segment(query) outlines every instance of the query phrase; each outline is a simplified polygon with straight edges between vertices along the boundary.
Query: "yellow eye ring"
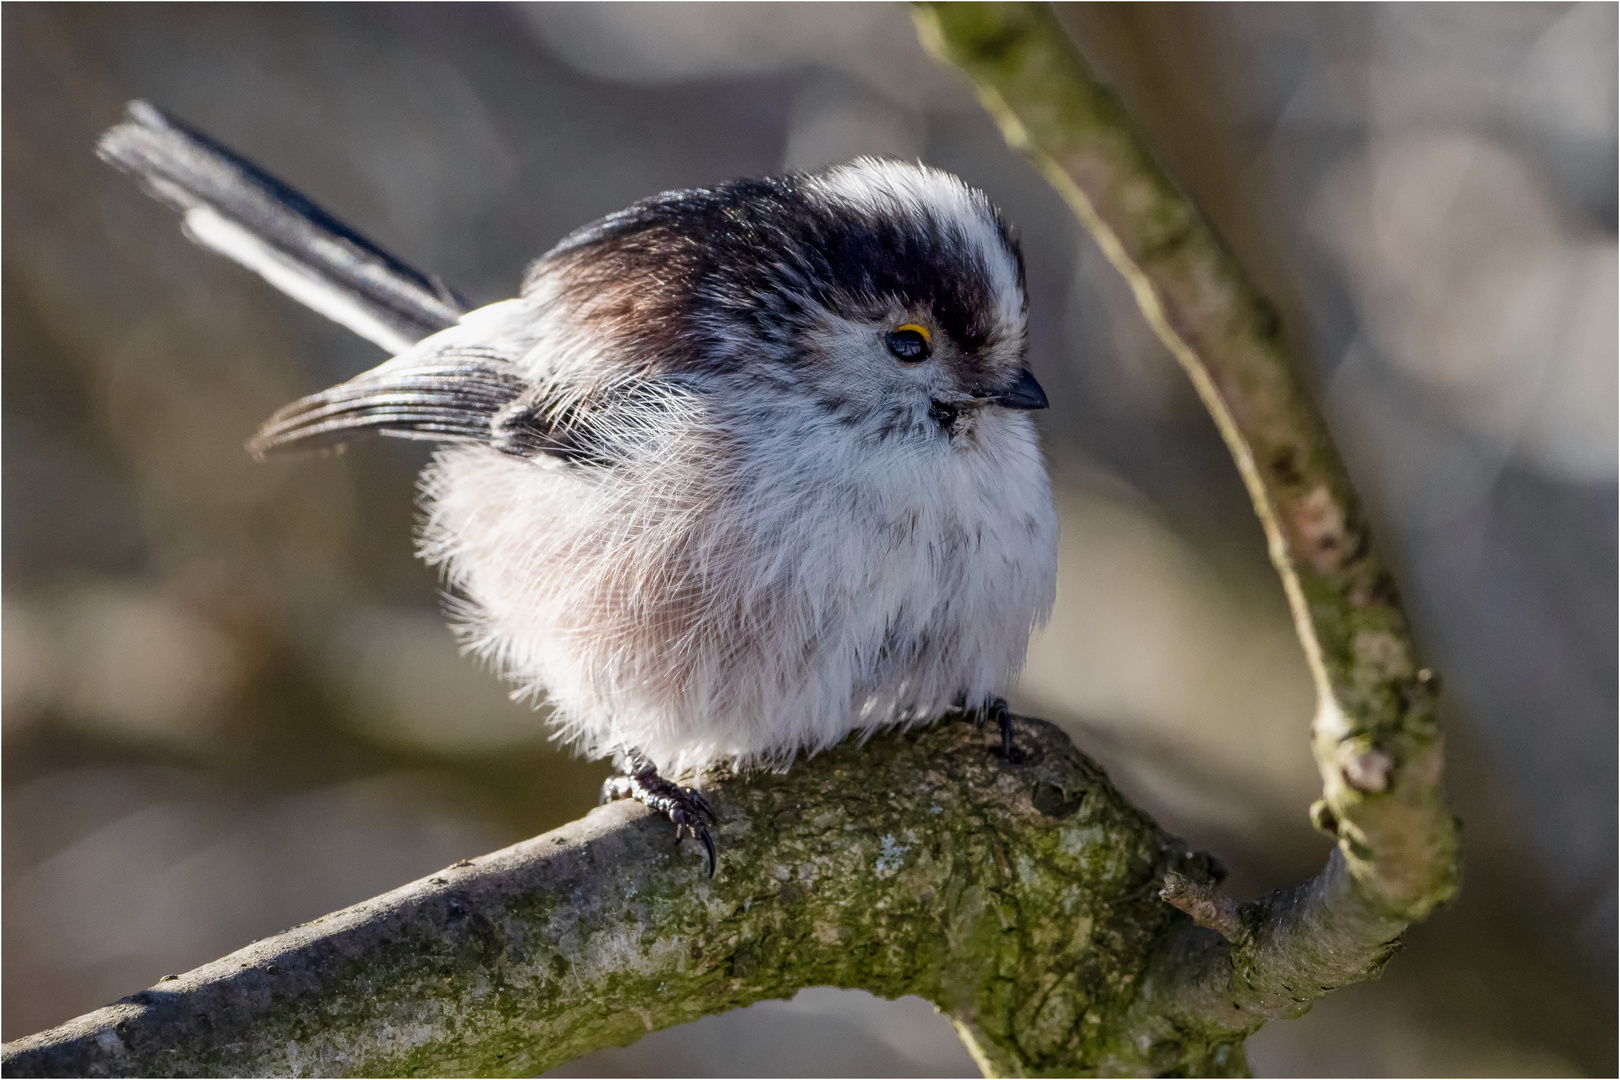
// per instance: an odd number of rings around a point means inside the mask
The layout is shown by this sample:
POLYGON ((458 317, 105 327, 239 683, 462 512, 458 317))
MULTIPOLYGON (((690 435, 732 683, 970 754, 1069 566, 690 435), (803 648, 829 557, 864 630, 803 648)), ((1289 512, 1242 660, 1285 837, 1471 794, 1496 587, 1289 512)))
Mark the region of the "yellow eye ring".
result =
POLYGON ((888 349, 895 358, 906 364, 915 364, 927 360, 931 354, 931 335, 925 327, 917 324, 903 324, 888 333, 885 337, 885 342, 888 349))

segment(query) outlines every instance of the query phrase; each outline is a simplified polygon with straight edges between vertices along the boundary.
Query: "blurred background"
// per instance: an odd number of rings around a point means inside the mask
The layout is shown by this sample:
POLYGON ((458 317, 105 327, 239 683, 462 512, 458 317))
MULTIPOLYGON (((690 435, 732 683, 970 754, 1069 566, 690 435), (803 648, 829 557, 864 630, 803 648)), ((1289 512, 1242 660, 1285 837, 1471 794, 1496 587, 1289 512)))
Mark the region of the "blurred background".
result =
MULTIPOLYGON (((1230 866, 1242 897, 1303 879, 1326 855, 1304 812, 1318 787, 1307 744, 1311 689, 1245 493, 1192 391, 1056 195, 1001 140, 960 79, 922 54, 905 8, 881 5, 10 5, 3 20, 3 1036, 10 1039, 59 1022, 270 933, 581 815, 606 772, 555 750, 533 715, 458 651, 438 612, 438 581, 412 557, 414 444, 376 441, 337 458, 254 465, 240 445, 276 406, 374 365, 380 353, 181 238, 174 216, 93 158, 93 140, 143 96, 237 148, 480 304, 513 294, 525 263, 574 227, 655 191, 881 153, 926 160, 983 187, 1021 229, 1030 266, 1033 365, 1054 404, 1040 419, 1064 520, 1059 610, 1033 645, 1017 703, 1063 724, 1131 796, 1230 866)), ((1467 880, 1459 901, 1412 934, 1382 980, 1333 994, 1302 1020, 1271 1024, 1248 1047, 1260 1075, 1614 1075, 1616 1064, 1616 6, 1600 5, 1158 6, 1065 5, 1068 29, 1136 116, 1163 159, 1276 303, 1364 495, 1445 692, 1454 803, 1466 826, 1467 880)), ((949 1025, 925 1003, 823 989, 667 1031, 568 1065, 566 1075, 974 1075, 949 1025)))

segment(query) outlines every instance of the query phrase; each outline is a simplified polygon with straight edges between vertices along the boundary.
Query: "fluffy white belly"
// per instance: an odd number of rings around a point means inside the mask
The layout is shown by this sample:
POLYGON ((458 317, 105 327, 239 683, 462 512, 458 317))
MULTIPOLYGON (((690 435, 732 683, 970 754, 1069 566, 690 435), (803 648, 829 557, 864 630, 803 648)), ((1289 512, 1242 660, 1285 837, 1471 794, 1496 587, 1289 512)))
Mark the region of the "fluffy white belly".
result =
POLYGON ((641 751, 668 776, 727 760, 743 765, 785 763, 795 752, 825 749, 852 730, 934 719, 959 701, 978 706, 997 695, 1022 662, 1030 630, 1049 613, 1054 591, 1057 526, 1045 473, 1026 416, 985 417, 985 445, 920 454, 843 455, 831 462, 825 448, 755 447, 747 451, 687 445, 629 468, 599 469, 547 466, 472 447, 443 450, 425 478, 424 556, 443 565, 467 603, 460 613, 471 645, 525 692, 548 699, 561 737, 593 756, 641 751))

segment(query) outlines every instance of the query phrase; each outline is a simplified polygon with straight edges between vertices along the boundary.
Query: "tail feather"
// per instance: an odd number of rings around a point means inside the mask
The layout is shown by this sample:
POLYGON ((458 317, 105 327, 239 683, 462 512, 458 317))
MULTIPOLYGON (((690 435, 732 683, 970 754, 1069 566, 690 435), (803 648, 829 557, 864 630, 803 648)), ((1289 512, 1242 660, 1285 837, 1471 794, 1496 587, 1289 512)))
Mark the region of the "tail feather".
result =
POLYGON ((503 353, 443 338, 415 347, 426 338, 457 324, 468 305, 437 279, 421 273, 380 248, 281 181, 206 136, 141 101, 133 101, 124 122, 104 133, 97 146, 100 157, 135 176, 152 195, 182 211, 185 235, 263 276, 278 289, 394 353, 396 358, 346 382, 287 405, 272 415, 246 445, 254 457, 341 446, 357 436, 370 434, 486 445, 517 456, 547 455, 571 461, 593 461, 599 454, 586 425, 557 421, 540 402, 521 403, 528 389, 503 353))
POLYGON ((251 269, 289 295, 396 354, 429 335, 454 324, 468 305, 436 278, 416 270, 345 225, 297 191, 205 135, 178 122, 143 100, 129 103, 126 121, 105 132, 98 143, 98 155, 138 178, 152 195, 182 211, 187 237, 251 269))

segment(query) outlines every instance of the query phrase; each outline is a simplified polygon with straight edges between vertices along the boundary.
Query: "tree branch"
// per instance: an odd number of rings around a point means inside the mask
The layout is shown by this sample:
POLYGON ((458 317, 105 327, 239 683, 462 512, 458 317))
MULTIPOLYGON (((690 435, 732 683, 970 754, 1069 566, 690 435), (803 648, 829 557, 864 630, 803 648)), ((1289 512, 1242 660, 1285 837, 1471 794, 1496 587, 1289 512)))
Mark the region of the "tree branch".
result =
POLYGON ((711 881, 696 851, 673 847, 670 826, 631 802, 603 806, 578 822, 271 938, 58 1028, 5 1046, 6 1076, 534 1074, 601 1047, 627 1044, 646 1032, 815 985, 858 987, 886 997, 920 994, 947 1012, 989 1073, 1114 1071, 1224 1073, 1244 1068, 1239 1038, 1156 1055, 1152 1068, 1134 1042, 1132 999, 1164 930, 1184 918, 1157 897, 1166 872, 1208 884, 1210 867, 1130 805, 1052 724, 1019 719, 1016 737, 1029 760, 1011 766, 997 754, 998 735, 959 721, 842 746, 780 774, 728 780, 706 790, 720 816, 721 865, 711 881))
POLYGON ((1339 840, 1330 864, 1306 887, 1248 905, 1238 914, 1244 928, 1229 945, 1203 930, 1179 934, 1158 960, 1151 1007, 1214 1032, 1256 1027, 1266 1017, 1297 1014, 1329 988, 1376 974, 1403 929, 1455 894, 1460 842, 1441 787, 1442 746, 1435 716, 1436 679, 1421 664, 1391 576, 1377 555, 1350 481, 1280 342, 1280 323, 1205 222, 1152 158, 1115 95, 1098 83, 1047 5, 962 3, 917 5, 918 30, 931 52, 966 71, 1007 139, 1056 187, 1132 289, 1143 315, 1192 380, 1234 458, 1266 535, 1318 693, 1312 748, 1325 784, 1323 799, 1312 808, 1313 823, 1339 840))

